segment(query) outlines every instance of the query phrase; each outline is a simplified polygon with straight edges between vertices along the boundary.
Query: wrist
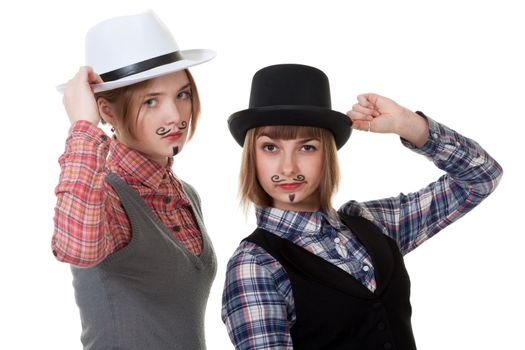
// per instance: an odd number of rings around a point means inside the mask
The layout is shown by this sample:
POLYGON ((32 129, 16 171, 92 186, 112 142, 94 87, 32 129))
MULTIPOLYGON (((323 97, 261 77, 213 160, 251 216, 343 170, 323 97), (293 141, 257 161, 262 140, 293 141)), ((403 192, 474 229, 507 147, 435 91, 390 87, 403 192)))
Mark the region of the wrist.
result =
POLYGON ((400 124, 398 127, 398 135, 402 138, 406 140, 411 143, 418 148, 423 146, 427 142, 429 129, 427 120, 425 118, 418 114, 405 108, 403 112, 403 117, 399 119, 401 120, 400 124))

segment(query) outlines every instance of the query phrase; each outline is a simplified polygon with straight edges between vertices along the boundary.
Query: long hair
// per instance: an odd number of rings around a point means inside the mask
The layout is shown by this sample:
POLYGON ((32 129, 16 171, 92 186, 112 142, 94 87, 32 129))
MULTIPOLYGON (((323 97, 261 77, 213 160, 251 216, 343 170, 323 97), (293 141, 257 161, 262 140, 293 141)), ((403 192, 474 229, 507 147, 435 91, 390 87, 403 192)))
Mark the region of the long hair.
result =
POLYGON ((306 126, 298 126, 280 125, 278 126, 266 126, 250 129, 246 134, 243 151, 240 172, 239 194, 242 206, 246 209, 251 202, 258 207, 263 207, 272 206, 273 200, 264 190, 260 184, 257 178, 255 147, 257 138, 263 133, 273 139, 277 139, 288 140, 298 138, 319 138, 324 151, 321 178, 318 190, 320 199, 321 207, 325 212, 330 212, 331 208, 331 200, 338 187, 340 178, 336 144, 332 133, 326 129, 306 126))

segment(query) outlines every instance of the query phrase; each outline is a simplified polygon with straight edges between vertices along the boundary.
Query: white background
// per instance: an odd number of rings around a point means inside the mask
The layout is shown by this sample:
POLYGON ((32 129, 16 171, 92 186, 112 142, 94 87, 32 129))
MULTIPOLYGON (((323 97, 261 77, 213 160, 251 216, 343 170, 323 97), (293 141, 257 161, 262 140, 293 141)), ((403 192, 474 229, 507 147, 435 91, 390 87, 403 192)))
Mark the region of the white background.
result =
MULTIPOLYGON (((230 136, 225 123, 229 114, 247 107, 251 77, 262 66, 279 63, 304 63, 320 68, 330 77, 333 108, 344 112, 351 108, 357 94, 372 91, 387 96, 412 109, 420 109, 435 119, 478 141, 505 168, 505 176, 496 192, 472 212, 406 257, 406 262, 412 281, 413 328, 419 349, 523 349, 523 242, 523 143, 524 11, 518 9, 518 1, 235 1, 88 1, 12 1, 0 11, 1 61, 1 145, 3 165, 0 172, 2 189, 0 275, 0 349, 80 349, 80 323, 68 266, 55 261, 49 246, 53 228, 54 189, 59 175, 58 157, 62 153, 69 123, 55 86, 68 80, 84 61, 84 33, 94 24, 109 17, 138 13, 151 7, 168 26, 182 49, 211 48, 219 52, 215 60, 192 69, 202 97, 202 122, 193 141, 175 158, 175 173, 196 187, 201 194, 207 227, 216 248, 219 266, 205 315, 208 349, 232 349, 219 314, 226 262, 240 240, 254 229, 253 213, 244 216, 236 197, 240 149, 230 136)), ((343 176, 340 190, 333 203, 337 207, 348 199, 367 200, 417 190, 442 174, 427 160, 403 148, 396 136, 354 132, 348 144, 339 153, 343 176)))

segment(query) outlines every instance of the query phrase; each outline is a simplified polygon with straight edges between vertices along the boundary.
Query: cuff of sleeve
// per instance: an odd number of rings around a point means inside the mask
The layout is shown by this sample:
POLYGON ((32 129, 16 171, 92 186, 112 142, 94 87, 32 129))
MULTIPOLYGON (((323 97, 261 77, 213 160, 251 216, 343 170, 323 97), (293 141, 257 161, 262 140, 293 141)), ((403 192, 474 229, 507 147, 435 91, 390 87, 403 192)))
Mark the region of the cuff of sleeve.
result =
POLYGON ((110 140, 108 136, 104 132, 104 131, 91 123, 85 120, 79 120, 72 124, 69 131, 69 139, 82 139, 88 141, 94 142, 98 144, 102 144, 105 143, 109 144, 110 140))
POLYGON ((66 141, 65 150, 63 154, 59 159, 59 163, 63 166, 67 163, 85 162, 84 158, 88 157, 97 159, 97 169, 103 166, 110 147, 111 139, 99 128, 95 126, 90 122, 81 120, 72 124, 70 128, 70 134, 66 141))
POLYGON ((419 148, 413 145, 413 144, 402 138, 401 139, 402 144, 406 147, 412 150, 417 153, 424 155, 428 157, 432 157, 437 152, 441 137, 444 136, 438 123, 434 119, 430 118, 420 111, 415 112, 422 117, 427 121, 429 129, 429 133, 428 138, 426 142, 423 146, 419 148))

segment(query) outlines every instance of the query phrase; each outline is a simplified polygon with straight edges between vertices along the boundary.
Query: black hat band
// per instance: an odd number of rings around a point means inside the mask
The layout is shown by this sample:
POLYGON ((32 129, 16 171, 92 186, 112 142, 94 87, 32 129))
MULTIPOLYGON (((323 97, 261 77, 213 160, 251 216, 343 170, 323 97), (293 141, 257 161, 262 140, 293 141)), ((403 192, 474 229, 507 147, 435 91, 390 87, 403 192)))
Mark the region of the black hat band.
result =
POLYGON ((108 82, 116 80, 148 70, 160 66, 176 62, 184 59, 184 57, 177 51, 149 59, 121 68, 108 72, 99 75, 104 82, 108 82))

